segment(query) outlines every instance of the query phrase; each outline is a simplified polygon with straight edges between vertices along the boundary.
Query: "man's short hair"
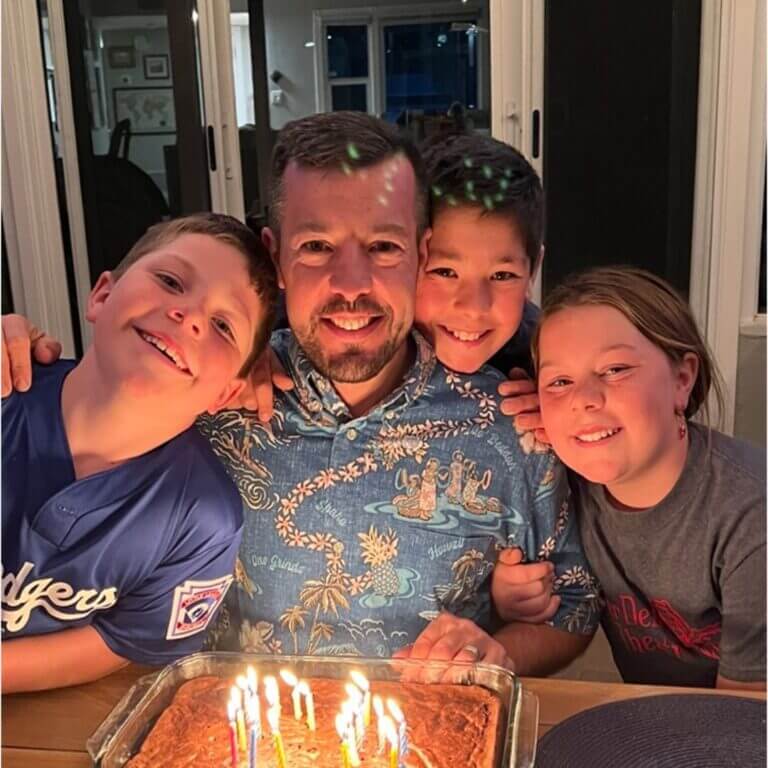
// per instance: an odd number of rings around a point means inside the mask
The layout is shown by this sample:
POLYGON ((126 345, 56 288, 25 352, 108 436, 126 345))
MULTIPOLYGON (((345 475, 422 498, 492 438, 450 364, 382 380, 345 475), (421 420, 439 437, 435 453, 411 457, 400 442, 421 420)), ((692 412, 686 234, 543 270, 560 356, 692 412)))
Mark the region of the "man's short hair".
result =
POLYGON ((131 266, 145 256, 187 234, 197 234, 209 236, 238 250, 245 259, 252 287, 261 300, 265 314, 263 319, 256 329, 250 352, 238 375, 246 376, 256 360, 266 347, 273 325, 278 293, 276 270, 267 250, 259 238, 244 224, 232 216, 216 213, 202 212, 154 224, 146 231, 112 272, 113 280, 119 280, 131 266))
POLYGON ((447 207, 475 206, 488 215, 506 216, 513 220, 521 234, 526 253, 532 267, 537 263, 544 236, 545 215, 544 194, 539 176, 522 154, 508 144, 483 135, 471 133, 456 133, 438 137, 421 146, 430 186, 430 197, 432 216, 447 207))
POLYGON ((303 168, 349 172, 375 165, 398 154, 405 156, 412 166, 416 184, 416 204, 417 230, 419 235, 428 227, 428 196, 426 175, 423 162, 417 148, 408 135, 395 126, 373 116, 361 112, 340 111, 313 115, 289 122, 280 130, 273 152, 269 196, 269 227, 279 234, 283 199, 283 176, 288 165, 292 162, 303 168))

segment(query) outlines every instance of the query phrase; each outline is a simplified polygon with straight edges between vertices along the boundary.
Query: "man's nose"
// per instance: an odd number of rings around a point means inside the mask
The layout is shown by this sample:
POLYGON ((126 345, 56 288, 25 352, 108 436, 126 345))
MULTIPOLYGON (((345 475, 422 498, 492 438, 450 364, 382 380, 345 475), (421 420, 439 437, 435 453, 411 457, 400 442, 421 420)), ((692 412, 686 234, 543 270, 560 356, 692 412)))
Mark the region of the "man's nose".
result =
POLYGON ((604 406, 605 402, 605 397, 601 383, 593 378, 587 380, 576 384, 572 393, 571 404, 573 410, 584 410, 591 411, 598 410, 604 406))
POLYGON ((351 244, 337 250, 332 260, 332 271, 330 277, 330 288, 350 303, 359 297, 370 293, 372 289, 372 268, 369 255, 365 249, 356 244, 351 244))
POLYGON ((455 300, 455 305, 456 309, 460 310, 465 314, 472 317, 482 317, 490 310, 492 302, 491 287, 486 280, 479 280, 475 281, 463 281, 458 289, 455 300))
POLYGON ((174 307, 169 310, 168 314, 171 319, 181 325, 183 329, 189 333, 194 337, 201 337, 205 326, 202 312, 194 307, 174 307))

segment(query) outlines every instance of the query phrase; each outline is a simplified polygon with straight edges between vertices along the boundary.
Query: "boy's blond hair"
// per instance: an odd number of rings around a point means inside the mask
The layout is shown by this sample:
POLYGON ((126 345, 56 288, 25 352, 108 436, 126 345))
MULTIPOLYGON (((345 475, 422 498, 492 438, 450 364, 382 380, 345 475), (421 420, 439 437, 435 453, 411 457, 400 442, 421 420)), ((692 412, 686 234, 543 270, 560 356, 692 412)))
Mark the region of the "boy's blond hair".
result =
POLYGON ((265 315, 255 332, 251 350, 238 375, 245 377, 267 345, 274 320, 278 292, 275 268, 267 251, 259 238, 245 225, 235 218, 224 214, 202 212, 155 224, 140 238, 112 272, 113 279, 119 280, 131 266, 148 254, 186 234, 197 234, 209 236, 238 250, 245 258, 252 286, 262 302, 265 315))

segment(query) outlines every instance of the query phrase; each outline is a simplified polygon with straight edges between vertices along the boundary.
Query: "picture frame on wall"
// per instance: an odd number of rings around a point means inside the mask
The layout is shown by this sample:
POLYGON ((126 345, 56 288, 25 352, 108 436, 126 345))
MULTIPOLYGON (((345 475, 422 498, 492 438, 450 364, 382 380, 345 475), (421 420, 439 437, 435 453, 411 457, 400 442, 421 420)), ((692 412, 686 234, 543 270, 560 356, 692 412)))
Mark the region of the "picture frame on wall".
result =
POLYGON ((154 135, 175 133, 176 129, 173 87, 131 87, 131 88, 113 88, 113 103, 115 124, 125 119, 130 120, 130 130, 132 134, 154 135))
POLYGON ((130 69, 136 67, 135 50, 132 46, 111 46, 107 48, 107 61, 111 69, 130 69))
POLYGON ((148 80, 157 79, 168 79, 170 75, 169 54, 148 54, 143 57, 144 78, 148 80))

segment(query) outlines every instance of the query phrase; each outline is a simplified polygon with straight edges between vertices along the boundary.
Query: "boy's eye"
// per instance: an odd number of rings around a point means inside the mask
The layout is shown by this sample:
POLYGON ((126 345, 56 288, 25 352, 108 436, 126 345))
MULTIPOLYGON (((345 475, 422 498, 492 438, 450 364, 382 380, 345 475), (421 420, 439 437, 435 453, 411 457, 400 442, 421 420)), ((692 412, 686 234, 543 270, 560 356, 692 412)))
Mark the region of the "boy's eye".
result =
POLYGON ((222 319, 218 318, 214 318, 213 321, 214 326, 223 334, 234 341, 234 334, 228 322, 222 319))
POLYGON ((428 274, 446 278, 457 278, 457 273, 452 268, 444 267, 440 267, 428 270, 428 274))
POLYGON ((620 375, 627 372, 631 370, 631 366, 625 365, 614 365, 604 370, 602 374, 604 376, 611 377, 620 375))
POLYGON ((173 290, 178 291, 184 290, 181 282, 177 278, 172 275, 165 273, 157 273, 157 278, 165 285, 173 290))
POLYGON ((492 279, 494 281, 508 281, 519 280, 520 276, 513 272, 507 271, 498 271, 493 274, 492 279))
POLYGON ((571 383, 567 378, 561 377, 548 382, 547 386, 548 388, 559 389, 563 388, 567 386, 571 383))

